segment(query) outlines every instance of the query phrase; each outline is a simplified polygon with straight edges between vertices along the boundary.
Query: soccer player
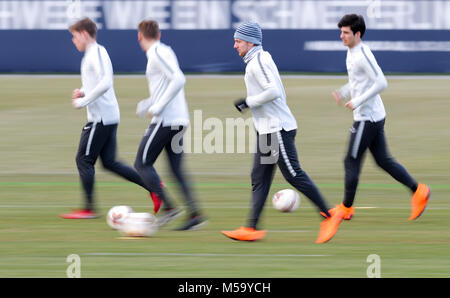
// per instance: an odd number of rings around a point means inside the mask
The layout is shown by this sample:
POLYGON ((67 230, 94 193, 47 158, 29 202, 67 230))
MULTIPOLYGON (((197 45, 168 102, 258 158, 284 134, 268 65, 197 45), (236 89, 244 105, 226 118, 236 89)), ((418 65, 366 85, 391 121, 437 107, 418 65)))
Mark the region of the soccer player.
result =
POLYGON ((67 214, 61 214, 60 216, 67 219, 86 219, 99 217, 95 210, 93 192, 94 188, 95 162, 100 155, 104 168, 117 174, 122 177, 147 189, 143 183, 138 173, 131 167, 116 160, 116 153, 117 149, 116 138, 117 129, 120 118, 119 107, 113 86, 113 71, 111 61, 105 48, 96 42, 97 30, 96 24, 90 18, 85 18, 78 21, 69 28, 73 36, 72 40, 77 50, 85 53, 81 63, 81 73, 82 85, 81 89, 75 89, 72 94, 72 104, 74 108, 79 109, 86 107, 88 123, 83 127, 79 144, 76 161, 85 197, 85 209, 77 210, 67 214))
POLYGON ((171 170, 181 187, 187 207, 189 211, 189 216, 186 222, 175 230, 189 230, 197 228, 206 223, 206 218, 201 214, 191 190, 182 166, 183 159, 182 140, 183 133, 189 124, 189 114, 184 92, 185 77, 180 69, 176 55, 171 48, 160 41, 161 35, 158 23, 152 20, 144 20, 138 26, 138 42, 148 58, 146 73, 151 96, 139 102, 136 112, 141 117, 152 117, 151 122, 142 139, 136 156, 135 165, 145 184, 155 192, 157 198, 161 201, 164 214, 158 220, 160 227, 182 214, 182 209, 175 207, 160 185, 160 179, 153 165, 163 149, 166 151, 171 170))
POLYGON ((266 230, 258 230, 258 222, 268 195, 277 164, 286 180, 294 187, 310 199, 327 218, 321 223, 320 231, 316 243, 324 243, 331 239, 335 234, 342 219, 342 215, 337 211, 333 216, 328 213, 327 204, 315 184, 300 166, 295 145, 295 139, 297 124, 286 102, 286 94, 277 68, 270 54, 262 49, 262 32, 260 27, 257 23, 245 22, 238 27, 234 35, 234 47, 247 65, 245 72, 245 82, 247 90, 247 97, 236 101, 235 106, 241 112, 249 108, 252 113, 254 124, 257 134, 257 151, 254 157, 253 169, 251 174, 252 188, 252 206, 248 219, 247 225, 232 231, 221 231, 226 236, 235 240, 253 241, 265 238, 266 230))
POLYGON ((354 123, 352 127, 347 154, 344 161, 345 167, 345 192, 343 202, 331 211, 341 210, 344 214, 344 219, 350 220, 354 213, 354 201, 362 163, 366 150, 369 149, 378 165, 395 179, 410 189, 413 195, 411 204, 412 208, 409 220, 417 219, 423 212, 430 196, 430 189, 427 185, 416 182, 402 165, 397 162, 390 154, 388 150, 384 129, 386 113, 382 100, 379 93, 387 88, 387 82, 383 73, 370 49, 362 40, 366 27, 362 16, 353 14, 343 16, 338 25, 341 30, 340 36, 344 45, 348 47, 346 62, 349 80, 347 84, 332 93, 337 103, 342 104, 353 112, 354 123))

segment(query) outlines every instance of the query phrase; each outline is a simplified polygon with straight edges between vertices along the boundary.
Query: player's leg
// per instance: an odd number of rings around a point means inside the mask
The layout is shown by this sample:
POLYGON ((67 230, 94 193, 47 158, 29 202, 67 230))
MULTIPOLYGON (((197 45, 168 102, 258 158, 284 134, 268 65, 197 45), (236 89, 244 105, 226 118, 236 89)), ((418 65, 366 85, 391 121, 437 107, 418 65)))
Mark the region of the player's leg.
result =
POLYGON ((90 122, 83 127, 76 157, 76 162, 85 200, 84 206, 82 210, 77 211, 67 214, 62 214, 61 217, 66 218, 92 218, 97 217, 95 212, 94 195, 95 164, 101 150, 107 138, 107 134, 104 132, 102 123, 90 122))
POLYGON ((319 211, 329 217, 328 210, 329 209, 324 198, 315 184, 308 175, 301 167, 298 158, 295 142, 296 130, 286 131, 283 130, 276 133, 276 136, 279 148, 278 153, 278 165, 285 179, 294 187, 303 194, 315 204, 319 211))
POLYGON ((98 123, 94 122, 87 125, 83 128, 82 134, 76 160, 77 166, 82 184, 85 195, 86 201, 85 209, 94 210, 93 187, 94 189, 95 164, 100 152, 104 145, 108 136, 101 121, 98 123))
POLYGON ((111 171, 122 177, 127 180, 137 184, 149 191, 149 195, 152 199, 154 204, 154 209, 155 215, 159 210, 162 202, 143 182, 139 174, 131 167, 117 160, 116 161, 117 143, 116 137, 118 124, 106 126, 110 132, 109 137, 105 144, 100 155, 103 165, 106 169, 111 171))
POLYGON ((362 163, 367 149, 374 137, 373 123, 366 121, 355 121, 351 129, 351 133, 346 156, 344 160, 345 172, 345 191, 342 207, 351 208, 353 205, 359 180, 362 163))
POLYGON ((318 243, 323 243, 329 241, 336 233, 342 218, 342 212, 337 212, 332 215, 328 212, 328 208, 325 200, 314 183, 306 173, 302 169, 298 160, 297 152, 295 144, 295 140, 296 130, 286 131, 283 130, 276 133, 278 145, 278 165, 283 175, 288 182, 312 201, 317 207, 320 213, 326 217, 321 223, 318 237, 316 241, 318 243))
POLYGON ((162 186, 161 180, 153 165, 159 155, 167 143, 170 142, 170 127, 163 127, 161 122, 150 125, 141 141, 137 154, 134 165, 147 189, 150 189, 155 196, 163 202, 164 220, 159 221, 161 225, 165 223, 179 215, 181 210, 175 208, 170 198, 164 190, 162 186))
POLYGON ((272 150, 260 150, 262 149, 260 144, 267 144, 271 147, 271 140, 273 140, 273 134, 267 134, 261 135, 257 135, 258 142, 257 147, 257 151, 254 156, 253 168, 251 174, 252 192, 251 209, 247 221, 247 226, 251 228, 257 229, 260 217, 267 199, 276 169, 276 160, 272 158, 272 150))
POLYGON ((196 198, 194 197, 192 189, 188 180, 188 176, 185 171, 183 165, 184 158, 183 147, 183 135, 185 131, 185 127, 181 126, 171 127, 171 136, 172 134, 171 142, 168 142, 165 147, 170 167, 172 172, 179 184, 189 213, 187 221, 175 230, 190 230, 195 229, 206 223, 206 219, 201 215, 196 198))
POLYGON ((247 220, 247 225, 231 231, 222 231, 222 234, 234 240, 249 241, 259 240, 265 237, 266 231, 264 230, 257 230, 257 226, 265 203, 268 195, 275 171, 275 163, 271 157, 271 151, 265 151, 266 153, 261 152, 261 149, 259 145, 262 141, 267 144, 267 141, 270 137, 270 135, 259 135, 257 132, 257 149, 254 158, 253 168, 251 173, 252 191, 251 208, 247 220))
POLYGON ((384 127, 384 120, 376 123, 377 133, 373 141, 370 145, 369 148, 378 166, 390 174, 393 178, 407 187, 414 193, 417 189, 418 183, 414 179, 401 164, 396 161, 389 153, 385 136, 384 127))
POLYGON ((424 184, 420 184, 410 175, 406 169, 391 156, 388 150, 384 129, 385 120, 376 123, 378 133, 369 148, 375 159, 377 165, 390 174, 395 179, 410 189, 413 194, 412 202, 411 203, 412 207, 410 219, 411 220, 418 218, 424 211, 431 193, 429 187, 424 184))
POLYGON ((101 160, 104 168, 120 176, 129 181, 139 185, 144 188, 150 191, 147 187, 143 182, 139 174, 131 167, 121 162, 116 159, 117 145, 117 139, 116 137, 118 124, 104 126, 108 133, 108 137, 100 153, 101 160))

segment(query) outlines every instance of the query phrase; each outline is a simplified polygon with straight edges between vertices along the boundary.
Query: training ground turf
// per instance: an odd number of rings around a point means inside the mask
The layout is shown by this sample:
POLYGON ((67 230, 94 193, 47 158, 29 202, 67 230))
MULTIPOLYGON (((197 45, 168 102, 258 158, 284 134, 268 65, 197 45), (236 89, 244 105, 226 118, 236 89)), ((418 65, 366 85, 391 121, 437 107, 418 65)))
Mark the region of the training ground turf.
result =
MULTIPOLYGON (((191 180, 202 207, 209 219, 209 224, 198 231, 176 232, 170 230, 183 222, 181 217, 150 238, 131 240, 122 238, 106 224, 105 215, 111 206, 126 204, 141 212, 152 212, 151 200, 143 189, 105 172, 98 161, 96 180, 96 200, 103 217, 93 220, 63 220, 57 215, 81 206, 82 198, 75 162, 75 156, 82 127, 86 121, 86 110, 74 110, 69 102, 72 90, 81 86, 79 77, 10 77, 0 77, 1 102, 0 108, 0 277, 66 277, 67 255, 78 254, 81 259, 81 277, 367 277, 368 255, 377 254, 381 261, 381 277, 450 277, 450 116, 450 86, 448 78, 388 79, 389 87, 382 95, 387 112, 386 131, 391 154, 416 178, 432 187, 433 193, 427 210, 417 221, 409 222, 411 192, 376 167, 371 156, 367 154, 356 199, 356 214, 352 220, 343 222, 336 236, 328 244, 315 244, 321 218, 312 204, 303 195, 300 209, 288 214, 278 212, 272 208, 270 197, 278 190, 289 187, 277 171, 261 223, 268 232, 265 240, 258 242, 236 242, 226 238, 219 232, 224 229, 233 229, 245 224, 251 192, 250 177, 252 155, 248 153, 186 153, 186 168, 192 173, 191 180)), ((352 119, 351 112, 336 105, 330 94, 332 90, 345 83, 345 78, 312 79, 298 78, 284 78, 289 105, 299 124, 296 142, 301 165, 317 184, 331 206, 341 202, 343 195, 343 160, 352 119)), ((231 103, 246 93, 242 76, 233 77, 187 77, 186 94, 193 119, 193 110, 202 110, 203 124, 208 118, 215 117, 210 123, 225 123, 226 118, 241 117, 231 103)), ((121 123, 118 130, 119 158, 132 165, 142 135, 149 121, 135 117, 135 104, 148 95, 147 83, 143 75, 139 77, 116 77, 115 86, 121 109, 121 123)), ((156 165, 172 196, 178 203, 183 204, 176 185, 168 174, 166 159, 163 153, 156 165)), ((212 130, 203 130, 204 139, 212 130)))

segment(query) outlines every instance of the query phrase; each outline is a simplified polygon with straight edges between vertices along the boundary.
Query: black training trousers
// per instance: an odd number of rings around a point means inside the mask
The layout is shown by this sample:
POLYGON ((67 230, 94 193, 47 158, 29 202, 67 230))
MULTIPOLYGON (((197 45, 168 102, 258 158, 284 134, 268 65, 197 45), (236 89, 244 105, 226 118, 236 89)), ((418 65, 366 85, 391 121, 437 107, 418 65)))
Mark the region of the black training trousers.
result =
POLYGON ((252 205, 248 220, 248 226, 256 229, 261 214, 271 186, 277 164, 286 180, 295 188, 311 200, 318 208, 321 211, 328 215, 328 207, 323 197, 314 183, 307 174, 300 166, 298 159, 295 143, 296 130, 286 131, 281 129, 281 131, 269 134, 261 134, 257 133, 257 149, 255 154, 253 167, 251 175, 252 187, 252 205))
POLYGON ((80 177, 86 200, 85 205, 85 209, 94 210, 93 192, 94 186, 95 164, 98 157, 100 156, 104 168, 115 173, 120 176, 147 189, 143 183, 138 173, 133 168, 122 163, 116 160, 117 145, 116 136, 118 124, 105 125, 101 122, 88 122, 83 128, 81 135, 78 151, 76 157, 76 162, 80 177))
POLYGON ((384 131, 385 119, 377 122, 363 121, 355 121, 351 129, 348 151, 344 161, 345 169, 345 192, 343 204, 348 207, 353 205, 360 174, 361 166, 366 150, 369 149, 373 156, 378 166, 387 172, 395 179, 409 188, 414 192, 417 187, 417 183, 410 175, 405 168, 394 159, 390 154, 388 150, 384 131))
POLYGON ((160 178, 153 165, 163 149, 166 151, 170 167, 173 174, 179 183, 187 206, 191 217, 198 216, 198 208, 185 174, 183 170, 183 151, 182 147, 183 143, 183 135, 185 131, 185 127, 181 126, 162 126, 161 121, 150 125, 141 141, 137 154, 134 165, 146 185, 163 200, 163 209, 166 210, 173 208, 173 204, 161 186, 160 178))

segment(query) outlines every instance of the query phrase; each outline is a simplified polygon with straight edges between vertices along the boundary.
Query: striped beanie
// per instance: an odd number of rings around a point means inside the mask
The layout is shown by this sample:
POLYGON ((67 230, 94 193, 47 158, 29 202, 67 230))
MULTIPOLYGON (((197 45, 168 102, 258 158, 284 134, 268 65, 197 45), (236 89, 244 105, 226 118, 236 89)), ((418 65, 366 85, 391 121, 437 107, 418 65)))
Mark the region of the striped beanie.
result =
POLYGON ((234 36, 234 38, 240 39, 254 44, 257 45, 261 45, 262 43, 262 32, 260 27, 257 23, 253 22, 243 22, 236 30, 234 36))

